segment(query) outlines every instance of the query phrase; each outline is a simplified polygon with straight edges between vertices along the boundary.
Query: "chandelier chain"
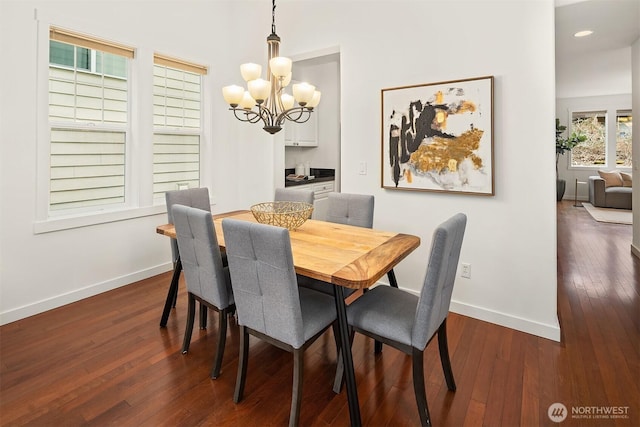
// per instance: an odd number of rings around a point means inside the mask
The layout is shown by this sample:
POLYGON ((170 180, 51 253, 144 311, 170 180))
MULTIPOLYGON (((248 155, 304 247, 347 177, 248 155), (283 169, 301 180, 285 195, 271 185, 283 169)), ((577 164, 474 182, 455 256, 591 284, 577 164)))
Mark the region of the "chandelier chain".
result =
POLYGON ((272 0, 272 34, 276 34, 275 17, 275 10, 276 6, 275 4, 275 0, 272 0))

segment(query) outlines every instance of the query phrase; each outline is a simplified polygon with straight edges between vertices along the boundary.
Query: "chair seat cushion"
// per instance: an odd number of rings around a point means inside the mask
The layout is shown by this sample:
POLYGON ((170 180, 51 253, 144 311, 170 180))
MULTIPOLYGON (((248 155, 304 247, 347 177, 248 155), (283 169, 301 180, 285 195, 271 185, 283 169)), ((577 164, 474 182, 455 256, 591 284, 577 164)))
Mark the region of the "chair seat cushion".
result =
POLYGON ((397 288, 382 285, 376 287, 365 293, 347 307, 347 317, 349 324, 357 328, 371 332, 382 337, 396 341, 406 345, 412 345, 412 331, 419 297, 397 288))
POLYGON ((299 292, 303 329, 303 335, 305 342, 312 337, 321 331, 336 320, 336 314, 335 301, 333 297, 327 294, 306 288, 300 287, 299 292))

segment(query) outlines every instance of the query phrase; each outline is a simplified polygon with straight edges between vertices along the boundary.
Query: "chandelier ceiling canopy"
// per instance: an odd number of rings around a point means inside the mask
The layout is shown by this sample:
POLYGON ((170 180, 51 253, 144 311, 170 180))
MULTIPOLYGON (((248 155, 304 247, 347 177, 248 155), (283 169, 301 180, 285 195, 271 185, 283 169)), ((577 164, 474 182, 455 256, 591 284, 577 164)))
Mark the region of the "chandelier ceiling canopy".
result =
POLYGON ((307 121, 320 100, 321 92, 316 90, 314 86, 305 82, 292 85, 292 95, 285 92, 285 88, 290 84, 292 75, 292 63, 291 59, 279 56, 280 37, 276 34, 275 19, 275 0, 272 0, 272 24, 271 33, 267 38, 268 51, 267 80, 261 78, 262 67, 258 64, 252 63, 242 64, 240 68, 241 74, 247 85, 247 89, 241 86, 234 85, 222 87, 223 95, 235 117, 239 120, 251 123, 263 122, 265 131, 274 134, 281 130, 285 120, 299 123, 303 123, 307 121))

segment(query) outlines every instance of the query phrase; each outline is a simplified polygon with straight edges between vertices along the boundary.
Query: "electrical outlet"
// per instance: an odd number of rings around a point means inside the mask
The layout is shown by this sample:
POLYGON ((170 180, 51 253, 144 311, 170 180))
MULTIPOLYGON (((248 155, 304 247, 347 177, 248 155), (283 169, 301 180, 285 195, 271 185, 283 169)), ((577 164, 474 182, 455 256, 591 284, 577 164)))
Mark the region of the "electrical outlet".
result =
POLYGON ((471 277, 471 264, 469 263, 461 263, 461 277, 470 279, 471 277))

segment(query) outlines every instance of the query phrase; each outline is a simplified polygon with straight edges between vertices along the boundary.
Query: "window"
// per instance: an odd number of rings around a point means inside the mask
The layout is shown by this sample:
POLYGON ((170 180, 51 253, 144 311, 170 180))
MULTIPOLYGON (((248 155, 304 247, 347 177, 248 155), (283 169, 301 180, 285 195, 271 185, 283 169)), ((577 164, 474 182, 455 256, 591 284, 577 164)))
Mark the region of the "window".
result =
POLYGON ((606 111, 596 111, 594 112, 576 112, 572 113, 572 122, 570 131, 586 135, 587 140, 579 144, 571 151, 571 166, 578 167, 590 167, 607 165, 606 111))
POLYGON ((631 111, 625 110, 627 111, 617 111, 616 116, 616 167, 632 167, 632 116, 631 111))
POLYGON ((50 139, 50 170, 49 211, 58 211, 125 203, 125 166, 127 137, 129 129, 128 108, 128 62, 133 56, 133 49, 53 27, 51 26, 49 48, 49 113, 50 139))
MULTIPOLYGON (((38 20, 38 56, 37 85, 38 107, 37 190, 35 232, 42 233, 157 214, 164 211, 164 193, 168 190, 202 186, 202 145, 209 129, 202 94, 207 72, 207 67, 154 53, 151 47, 133 48, 100 38, 61 28, 45 20, 38 20)), ((57 21, 65 21, 64 17, 57 17, 57 21)))
POLYGON ((153 148, 153 196, 156 203, 164 203, 164 192, 171 190, 200 187, 200 145, 202 137, 201 114, 202 76, 207 71, 205 67, 156 54, 154 58, 154 96, 153 115, 154 125, 153 148))

